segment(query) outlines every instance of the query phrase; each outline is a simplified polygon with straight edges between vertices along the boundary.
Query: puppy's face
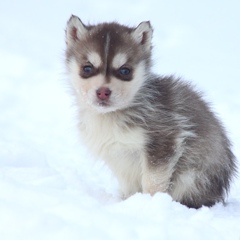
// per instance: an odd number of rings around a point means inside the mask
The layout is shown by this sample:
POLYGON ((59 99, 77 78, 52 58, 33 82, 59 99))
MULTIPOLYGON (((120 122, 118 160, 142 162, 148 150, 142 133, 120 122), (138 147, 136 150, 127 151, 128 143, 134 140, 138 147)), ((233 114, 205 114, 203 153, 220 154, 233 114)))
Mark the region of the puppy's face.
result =
POLYGON ((67 46, 66 53, 66 62, 71 82, 80 103, 81 107, 94 109, 99 112, 109 112, 128 107, 132 102, 135 95, 144 82, 147 70, 149 68, 151 52, 151 42, 152 30, 150 24, 146 22, 141 23, 137 28, 133 29, 114 23, 106 24, 101 24, 94 26, 85 26, 77 17, 72 16, 68 22, 66 32, 66 42, 67 46))

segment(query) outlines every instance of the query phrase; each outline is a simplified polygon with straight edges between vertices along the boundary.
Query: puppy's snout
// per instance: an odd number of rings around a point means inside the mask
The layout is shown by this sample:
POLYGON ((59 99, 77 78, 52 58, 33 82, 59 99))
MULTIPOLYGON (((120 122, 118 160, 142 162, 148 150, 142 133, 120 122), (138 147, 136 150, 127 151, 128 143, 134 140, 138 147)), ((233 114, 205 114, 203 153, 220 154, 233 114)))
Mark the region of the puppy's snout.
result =
POLYGON ((98 99, 103 100, 107 100, 109 99, 111 94, 111 90, 107 87, 100 87, 96 92, 96 94, 98 98, 98 99))

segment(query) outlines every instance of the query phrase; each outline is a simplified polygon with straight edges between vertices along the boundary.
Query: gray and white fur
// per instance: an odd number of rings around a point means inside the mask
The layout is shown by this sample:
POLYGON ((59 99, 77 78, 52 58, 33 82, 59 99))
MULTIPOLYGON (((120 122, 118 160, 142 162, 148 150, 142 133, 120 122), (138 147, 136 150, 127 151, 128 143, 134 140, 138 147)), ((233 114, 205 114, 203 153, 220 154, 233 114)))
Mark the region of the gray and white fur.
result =
POLYGON ((135 29, 115 23, 106 23, 95 25, 84 25, 78 17, 72 15, 67 24, 66 33, 66 64, 69 77, 79 111, 79 128, 81 136, 89 149, 96 157, 104 160, 118 179, 123 197, 126 198, 138 192, 149 193, 153 195, 157 192, 166 192, 175 200, 189 207, 198 208, 204 205, 211 206, 217 202, 223 201, 229 190, 231 181, 236 172, 236 161, 231 149, 231 145, 223 127, 201 96, 190 84, 171 76, 167 77, 154 75, 151 71, 152 29, 150 22, 142 22, 135 29))

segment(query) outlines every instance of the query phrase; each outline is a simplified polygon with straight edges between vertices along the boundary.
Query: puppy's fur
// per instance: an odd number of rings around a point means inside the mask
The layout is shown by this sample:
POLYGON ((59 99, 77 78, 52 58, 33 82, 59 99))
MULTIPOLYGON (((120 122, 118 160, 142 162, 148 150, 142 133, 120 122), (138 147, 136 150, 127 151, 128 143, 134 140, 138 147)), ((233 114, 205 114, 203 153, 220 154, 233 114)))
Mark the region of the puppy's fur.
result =
POLYGON ((226 194, 229 190, 230 183, 236 171, 235 159, 230 147, 230 143, 221 124, 204 101, 199 93, 193 89, 191 85, 173 77, 167 77, 157 76, 151 73, 151 48, 152 28, 149 22, 141 22, 137 28, 132 28, 114 23, 106 23, 95 25, 84 25, 78 17, 72 16, 67 23, 66 34, 66 64, 70 80, 79 110, 79 127, 81 135, 91 152, 104 160, 118 178, 124 199, 137 192, 141 192, 153 194, 157 192, 166 192, 171 195, 173 199, 193 208, 198 208, 204 205, 211 206, 216 202, 223 201, 226 194))

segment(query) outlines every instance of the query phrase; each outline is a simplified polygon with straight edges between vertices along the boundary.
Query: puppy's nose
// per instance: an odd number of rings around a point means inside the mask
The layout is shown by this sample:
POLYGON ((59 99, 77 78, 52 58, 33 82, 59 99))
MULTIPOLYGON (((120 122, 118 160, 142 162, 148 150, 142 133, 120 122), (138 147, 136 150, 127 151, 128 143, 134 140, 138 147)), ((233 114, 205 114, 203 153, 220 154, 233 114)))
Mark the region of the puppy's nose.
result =
POLYGON ((96 92, 97 97, 101 100, 107 100, 109 99, 111 94, 111 90, 109 88, 105 87, 100 87, 96 92))

